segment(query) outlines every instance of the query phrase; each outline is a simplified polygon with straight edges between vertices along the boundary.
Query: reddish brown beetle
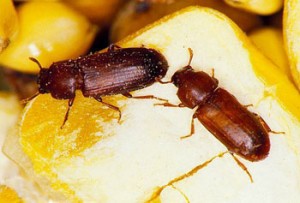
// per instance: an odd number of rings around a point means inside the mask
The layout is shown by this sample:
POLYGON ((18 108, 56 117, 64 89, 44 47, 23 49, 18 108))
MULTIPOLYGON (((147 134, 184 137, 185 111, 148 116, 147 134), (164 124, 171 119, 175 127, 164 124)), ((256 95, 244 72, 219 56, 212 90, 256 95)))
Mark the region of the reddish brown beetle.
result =
MULTIPOLYGON (((225 90, 221 88, 218 88, 218 80, 202 71, 196 72, 193 69, 190 65, 193 55, 192 51, 190 48, 190 59, 188 65, 178 71, 172 76, 171 81, 178 89, 177 94, 182 103, 179 105, 173 105, 169 103, 164 103, 163 106, 174 106, 187 107, 192 109, 198 107, 193 116, 193 118, 197 118, 213 135, 227 147, 230 152, 237 154, 250 161, 258 161, 264 159, 268 155, 270 148, 270 142, 268 134, 271 130, 261 117, 247 110, 245 106, 241 105, 235 97, 225 90)), ((192 119, 191 132, 188 136, 193 135, 195 126, 192 119)))
MULTIPOLYGON (((122 94, 127 97, 132 97, 128 92, 147 87, 159 79, 165 76, 168 68, 168 63, 162 54, 153 49, 143 48, 118 48, 114 45, 111 45, 108 49, 108 51, 103 53, 96 53, 81 57, 74 60, 67 60, 53 63, 49 68, 42 68, 38 61, 33 58, 29 58, 39 65, 40 69, 38 80, 39 91, 38 94, 51 93, 52 97, 56 99, 68 99, 68 109, 63 124, 66 122, 71 105, 72 106, 75 96, 75 91, 80 89, 85 97, 92 97, 103 104, 118 111, 122 117, 119 108, 102 101, 102 96, 120 94, 122 94)), ((161 99, 153 96, 149 95, 148 96, 134 97, 135 98, 154 98, 161 99)))

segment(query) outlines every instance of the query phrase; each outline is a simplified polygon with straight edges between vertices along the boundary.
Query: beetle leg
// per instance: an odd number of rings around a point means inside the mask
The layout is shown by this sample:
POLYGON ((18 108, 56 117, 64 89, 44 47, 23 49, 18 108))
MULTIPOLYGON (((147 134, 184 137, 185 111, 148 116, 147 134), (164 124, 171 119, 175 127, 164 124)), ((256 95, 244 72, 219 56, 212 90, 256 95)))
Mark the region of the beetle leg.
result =
POLYGON ((118 111, 119 115, 118 122, 120 122, 121 118, 121 112, 119 108, 118 107, 108 103, 104 102, 101 97, 94 97, 94 99, 95 99, 99 102, 108 107, 116 111, 118 111))
POLYGON ((196 113, 195 113, 192 118, 191 123, 190 133, 187 135, 180 137, 180 139, 184 139, 192 136, 195 132, 194 121, 196 117, 196 113))
POLYGON ((285 134, 285 132, 279 132, 273 131, 263 119, 262 117, 257 114, 252 112, 256 117, 262 125, 264 128, 268 133, 279 134, 285 134))
POLYGON ((253 104, 248 104, 246 105, 242 105, 246 108, 251 107, 253 107, 253 104))
POLYGON ((230 153, 231 155, 235 161, 238 165, 240 167, 244 170, 249 177, 251 182, 252 183, 253 183, 253 179, 252 176, 245 165, 237 158, 236 157, 231 151, 230 153))
POLYGON ((72 107, 75 97, 74 95, 74 97, 68 100, 68 106, 67 111, 64 118, 63 122, 60 128, 62 129, 66 122, 68 118, 70 109, 72 107))
POLYGON ((27 98, 23 99, 19 102, 21 102, 21 104, 25 104, 29 102, 29 101, 33 99, 41 93, 37 92, 35 94, 27 98))
POLYGON ((126 92, 128 93, 123 93, 122 95, 128 98, 141 99, 154 99, 167 102, 169 101, 166 99, 160 98, 153 95, 149 95, 137 96, 132 96, 130 93, 126 92))
POLYGON ((161 78, 157 78, 159 77, 155 78, 155 81, 160 83, 161 84, 166 84, 174 82, 172 80, 168 81, 162 81, 161 78))
POLYGON ((167 102, 163 103, 157 103, 153 105, 157 106, 172 107, 177 107, 181 108, 186 107, 185 105, 181 103, 177 104, 174 104, 167 102))
POLYGON ((121 47, 115 44, 110 44, 108 47, 108 52, 114 51, 114 50, 118 49, 122 48, 121 47))
POLYGON ((132 95, 128 92, 124 93, 122 95, 128 98, 132 98, 132 95))
MULTIPOLYGON (((192 136, 195 132, 194 121, 197 116, 195 112, 192 118, 191 123, 190 133, 187 135, 180 137, 180 139, 184 139, 192 136)), ((177 107, 181 108, 186 107, 185 105, 181 103, 176 105, 177 104, 172 104, 168 102, 164 102, 166 103, 153 104, 156 105, 161 105, 165 107, 177 107)))

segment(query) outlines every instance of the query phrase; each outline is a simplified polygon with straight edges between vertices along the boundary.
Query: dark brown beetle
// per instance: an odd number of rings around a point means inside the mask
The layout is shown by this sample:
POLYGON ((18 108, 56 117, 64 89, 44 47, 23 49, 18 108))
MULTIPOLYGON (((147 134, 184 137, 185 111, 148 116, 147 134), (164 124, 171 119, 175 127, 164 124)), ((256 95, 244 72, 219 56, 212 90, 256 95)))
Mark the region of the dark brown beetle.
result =
MULTIPOLYGON (((38 89, 40 94, 51 93, 52 97, 56 99, 69 99, 69 105, 62 127, 68 118, 68 113, 74 101, 76 90, 81 90, 85 97, 93 97, 98 101, 109 107, 119 111, 121 118, 121 113, 119 108, 102 101, 102 96, 120 94, 122 94, 127 97, 132 97, 129 92, 147 87, 166 75, 168 67, 168 63, 162 54, 153 49, 143 48, 121 48, 111 45, 108 49, 108 51, 103 53, 96 53, 81 57, 74 60, 67 60, 53 63, 49 68, 42 68, 38 61, 33 58, 29 58, 39 65, 40 71, 37 83, 39 87, 38 89)), ((161 99, 153 96, 149 95, 147 96, 133 97, 136 98, 154 98, 161 99)))
MULTIPOLYGON (((241 105, 235 97, 225 90, 221 88, 218 88, 218 80, 202 71, 196 72, 193 69, 190 65, 193 54, 190 48, 190 60, 187 66, 179 70, 172 76, 171 81, 178 89, 177 94, 182 103, 177 106, 184 107, 193 108, 198 107, 193 116, 193 118, 197 118, 214 136, 226 146, 231 153, 237 154, 250 161, 258 161, 264 159, 268 155, 270 148, 270 142, 268 134, 271 130, 261 117, 247 110, 245 106, 241 105)), ((193 119, 191 127, 191 133, 186 137, 191 136, 194 132, 194 126, 193 119)), ((163 106, 176 106, 169 103, 164 103, 163 106)), ((238 163, 243 167, 240 162, 238 163)))

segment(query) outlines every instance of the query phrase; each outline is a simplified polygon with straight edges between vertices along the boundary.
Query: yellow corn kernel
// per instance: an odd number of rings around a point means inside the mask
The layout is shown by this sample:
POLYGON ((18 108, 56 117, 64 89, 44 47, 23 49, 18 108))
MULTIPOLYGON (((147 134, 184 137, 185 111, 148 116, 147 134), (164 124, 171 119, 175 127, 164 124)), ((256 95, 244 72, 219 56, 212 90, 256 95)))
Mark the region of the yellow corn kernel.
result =
POLYGON ((1 0, 0 3, 0 52, 1 54, 2 50, 6 48, 9 43, 11 37, 13 37, 16 33, 18 29, 18 21, 17 14, 12 1, 10 0, 1 0))
POLYGON ((278 68, 292 80, 289 67, 287 56, 285 50, 284 51, 283 40, 282 32, 279 28, 271 27, 264 27, 255 30, 249 34, 249 36, 252 41, 267 57, 273 61, 278 68))
POLYGON ((291 73, 296 84, 299 90, 300 90, 300 42, 299 38, 300 34, 300 0, 286 0, 285 3, 283 19, 283 28, 285 47, 286 48, 289 60, 291 73))
MULTIPOLYGON (((194 166, 198 166, 217 154, 226 150, 223 146, 198 123, 196 134, 184 142, 179 138, 190 129, 191 110, 184 108, 173 109, 155 106, 155 102, 130 100, 119 96, 111 96, 103 98, 108 102, 121 108, 122 116, 121 123, 117 123, 118 113, 104 106, 93 99, 85 98, 78 92, 68 120, 64 128, 60 130, 67 108, 67 101, 53 99, 50 94, 39 95, 26 106, 20 124, 20 132, 16 146, 23 150, 32 163, 32 176, 42 177, 41 185, 57 194, 62 195, 71 201, 96 202, 119 202, 123 194, 128 195, 127 202, 144 202, 163 185, 182 175, 194 166), (203 144, 206 135, 212 138, 203 144), (183 159, 189 166, 182 164, 183 159), (124 192, 125 187, 130 189, 124 192)), ((261 115, 273 131, 285 133, 272 136, 272 151, 267 159, 258 163, 245 162, 246 167, 250 169, 255 181, 250 183, 244 171, 239 168, 230 155, 221 159, 200 172, 175 185, 188 199, 207 202, 216 200, 215 192, 211 193, 212 187, 223 198, 228 197, 228 190, 233 192, 230 199, 245 198, 242 194, 249 194, 249 198, 259 200, 264 197, 266 192, 274 199, 296 201, 299 197, 297 184, 300 141, 299 137, 300 127, 299 93, 287 78, 273 63, 258 51, 240 29, 224 15, 211 9, 199 7, 191 7, 170 15, 117 43, 122 47, 150 47, 159 50, 170 63, 169 72, 173 73, 188 64, 188 47, 194 51, 194 57, 191 65, 197 71, 211 72, 214 68, 216 77, 220 82, 221 86, 228 90, 244 104, 253 104, 253 111, 261 115), (275 167, 280 167, 270 175, 267 182, 263 181, 267 176, 261 170, 270 171, 275 167), (279 196, 273 196, 286 187, 290 187, 279 196), (231 185, 224 191, 224 180, 231 185), (199 186, 207 197, 203 198, 199 192, 199 186), (267 189, 276 183, 278 187, 274 190, 267 189), (230 171, 224 179, 224 170, 230 171), (277 165, 284 160, 283 168, 277 165), (236 169, 235 173, 229 173, 236 169)), ((150 87, 134 92, 141 95, 153 93, 157 96, 171 100, 178 99, 172 85, 154 84, 150 87)), ((169 192, 170 202, 178 202, 177 196, 169 192)), ((17 162, 25 167, 28 163, 21 158, 17 162)), ((14 157, 23 157, 24 154, 9 153, 14 157)), ((165 81, 170 80, 172 74, 165 77, 165 81)))
POLYGON ((112 20, 114 16, 118 10, 118 7, 122 4, 122 0, 109 0, 111 1, 103 0, 75 0, 77 1, 71 0, 63 0, 65 1, 67 5, 76 9, 82 13, 90 19, 91 21, 100 25, 108 25, 112 20))
POLYGON ((12 189, 4 185, 0 185, 0 203, 21 203, 23 202, 22 199, 21 200, 15 190, 12 189))
POLYGON ((36 64, 29 60, 29 57, 33 57, 39 60, 43 66, 48 67, 52 62, 77 57, 85 53, 90 46, 94 38, 97 29, 89 22, 87 18, 60 2, 39 2, 35 1, 22 4, 17 10, 19 19, 19 30, 18 34, 5 50, 0 55, 0 64, 6 67, 12 68, 16 70, 24 72, 35 73, 39 70, 36 64))
POLYGON ((224 0, 226 3, 234 7, 238 8, 261 15, 270 15, 275 13, 281 9, 283 5, 283 0, 224 0))

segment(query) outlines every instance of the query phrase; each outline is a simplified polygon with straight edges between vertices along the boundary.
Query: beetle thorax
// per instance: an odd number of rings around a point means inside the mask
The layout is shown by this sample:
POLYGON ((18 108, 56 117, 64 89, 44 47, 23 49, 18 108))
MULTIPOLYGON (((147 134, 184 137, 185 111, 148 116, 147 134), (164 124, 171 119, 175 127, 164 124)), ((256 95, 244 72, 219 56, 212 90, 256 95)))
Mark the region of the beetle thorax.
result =
POLYGON ((75 97, 75 90, 81 88, 81 77, 78 69, 70 64, 63 63, 65 64, 59 63, 55 63, 51 65, 49 69, 41 69, 38 80, 39 90, 40 93, 51 93, 52 97, 56 98, 57 99, 70 99, 75 97))
POLYGON ((193 108, 200 105, 205 102, 210 95, 214 92, 218 85, 218 81, 204 72, 200 71, 201 72, 196 72, 189 66, 188 66, 176 72, 172 78, 174 85, 178 87, 178 91, 177 94, 182 103, 186 106, 190 108, 193 108))

